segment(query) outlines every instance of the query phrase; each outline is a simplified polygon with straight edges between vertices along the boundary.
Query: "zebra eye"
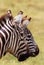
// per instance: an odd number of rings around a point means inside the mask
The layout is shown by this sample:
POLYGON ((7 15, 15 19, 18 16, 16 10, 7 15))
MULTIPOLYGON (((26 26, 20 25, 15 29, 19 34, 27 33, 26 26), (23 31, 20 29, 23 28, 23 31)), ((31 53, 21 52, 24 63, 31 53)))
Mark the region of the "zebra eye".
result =
POLYGON ((23 36, 23 33, 21 33, 21 36, 23 36))
POLYGON ((29 38, 32 36, 30 35, 26 36, 29 38))

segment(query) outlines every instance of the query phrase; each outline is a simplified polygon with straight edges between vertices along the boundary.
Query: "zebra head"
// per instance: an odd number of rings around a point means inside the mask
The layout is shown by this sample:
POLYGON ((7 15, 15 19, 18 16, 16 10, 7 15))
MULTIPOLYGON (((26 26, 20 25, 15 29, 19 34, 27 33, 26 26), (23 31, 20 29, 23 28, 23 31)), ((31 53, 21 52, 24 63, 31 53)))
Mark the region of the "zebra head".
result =
POLYGON ((9 16, 4 16, 0 18, 0 28, 1 26, 0 31, 0 57, 4 56, 6 54, 4 53, 10 52, 8 53, 13 53, 11 54, 17 57, 19 61, 23 61, 24 60, 28 57, 30 56, 34 56, 38 55, 39 51, 38 45, 34 42, 34 39, 30 31, 26 28, 20 28, 16 25, 11 25, 11 23, 13 20, 14 19, 9 16))

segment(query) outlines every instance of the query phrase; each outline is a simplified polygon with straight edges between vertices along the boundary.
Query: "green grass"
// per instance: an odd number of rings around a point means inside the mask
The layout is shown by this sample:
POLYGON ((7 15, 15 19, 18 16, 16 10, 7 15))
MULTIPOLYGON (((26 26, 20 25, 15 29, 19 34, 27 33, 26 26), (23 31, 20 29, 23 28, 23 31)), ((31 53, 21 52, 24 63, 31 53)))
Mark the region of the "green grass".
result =
POLYGON ((12 14, 15 16, 20 10, 23 10, 24 11, 24 15, 28 15, 30 17, 31 15, 32 19, 29 25, 28 26, 28 27, 32 33, 36 42, 39 47, 40 51, 39 55, 35 57, 34 58, 30 57, 26 60, 22 62, 20 62, 16 59, 18 58, 16 58, 10 54, 9 53, 7 54, 3 57, 2 58, 1 60, 0 58, 0 65, 44 65, 44 0, 0 0, 0 16, 6 12, 6 10, 11 9, 12 10, 12 14))

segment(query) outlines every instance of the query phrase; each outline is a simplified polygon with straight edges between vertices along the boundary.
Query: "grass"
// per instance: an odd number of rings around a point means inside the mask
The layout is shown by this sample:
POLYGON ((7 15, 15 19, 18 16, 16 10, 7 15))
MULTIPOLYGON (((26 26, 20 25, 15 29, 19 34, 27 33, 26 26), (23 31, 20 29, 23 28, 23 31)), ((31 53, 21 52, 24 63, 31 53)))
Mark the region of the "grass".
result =
POLYGON ((18 58, 16 58, 10 54, 8 53, 9 54, 5 54, 7 55, 1 58, 3 59, 0 59, 0 65, 44 65, 44 0, 0 0, 0 16, 6 12, 6 10, 11 9, 12 10, 12 14, 15 16, 18 12, 18 11, 23 10, 24 11, 24 15, 28 15, 30 17, 31 15, 32 19, 29 25, 28 26, 28 27, 32 33, 37 44, 38 44, 40 51, 39 55, 37 57, 33 58, 30 57, 26 60, 22 62, 20 62, 16 59, 18 58))

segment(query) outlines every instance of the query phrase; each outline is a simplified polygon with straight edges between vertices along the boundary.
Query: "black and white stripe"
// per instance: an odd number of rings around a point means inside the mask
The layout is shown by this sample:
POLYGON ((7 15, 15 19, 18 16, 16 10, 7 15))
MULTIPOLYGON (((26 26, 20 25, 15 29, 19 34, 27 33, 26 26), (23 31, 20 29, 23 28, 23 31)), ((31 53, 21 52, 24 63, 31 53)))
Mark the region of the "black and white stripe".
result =
POLYGON ((21 31, 19 32, 21 36, 21 40, 20 38, 21 41, 17 44, 19 44, 19 52, 18 50, 16 54, 18 55, 20 61, 24 60, 30 56, 35 57, 37 54, 38 56, 39 50, 38 46, 34 40, 34 39, 31 33, 27 28, 28 27, 24 27, 22 28, 23 32, 20 30, 21 29, 17 27, 18 31, 21 31))
POLYGON ((6 54, 8 52, 12 54, 17 57, 19 61, 22 61, 26 59, 27 57, 32 56, 36 56, 39 52, 38 46, 36 44, 30 31, 29 32, 27 28, 21 29, 17 26, 16 25, 14 26, 11 25, 11 21, 9 20, 9 16, 7 19, 0 19, 0 58, 6 54))

